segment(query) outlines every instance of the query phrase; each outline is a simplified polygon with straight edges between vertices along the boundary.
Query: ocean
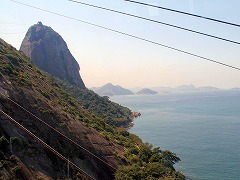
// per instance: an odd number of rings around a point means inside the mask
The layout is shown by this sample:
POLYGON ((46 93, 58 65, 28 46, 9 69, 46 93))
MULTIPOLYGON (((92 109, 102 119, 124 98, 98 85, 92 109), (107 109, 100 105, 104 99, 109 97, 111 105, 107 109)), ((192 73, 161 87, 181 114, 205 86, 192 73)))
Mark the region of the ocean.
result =
POLYGON ((200 180, 235 180, 240 179, 240 91, 226 91, 196 92, 163 94, 155 95, 142 95, 120 96, 114 96, 109 99, 129 108, 133 111, 139 111, 142 115, 138 118, 134 119, 134 125, 129 131, 139 136, 145 142, 151 143, 154 147, 158 146, 165 150, 169 150, 175 153, 180 157, 181 161, 175 165, 175 168, 186 175, 187 179, 200 180))

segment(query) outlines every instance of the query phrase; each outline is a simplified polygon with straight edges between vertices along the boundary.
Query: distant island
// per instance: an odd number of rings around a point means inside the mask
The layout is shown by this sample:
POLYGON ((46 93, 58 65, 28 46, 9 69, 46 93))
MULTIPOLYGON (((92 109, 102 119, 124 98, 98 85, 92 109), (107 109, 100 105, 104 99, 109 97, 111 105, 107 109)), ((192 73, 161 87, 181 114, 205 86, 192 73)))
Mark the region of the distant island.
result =
POLYGON ((150 90, 152 89, 145 88, 141 90, 136 93, 138 95, 151 95, 158 94, 158 92, 156 91, 150 90))
POLYGON ((106 96, 121 95, 131 95, 135 94, 133 92, 118 85, 116 85, 116 86, 110 83, 108 83, 103 86, 98 88, 96 87, 90 89, 92 90, 96 93, 101 96, 106 96))

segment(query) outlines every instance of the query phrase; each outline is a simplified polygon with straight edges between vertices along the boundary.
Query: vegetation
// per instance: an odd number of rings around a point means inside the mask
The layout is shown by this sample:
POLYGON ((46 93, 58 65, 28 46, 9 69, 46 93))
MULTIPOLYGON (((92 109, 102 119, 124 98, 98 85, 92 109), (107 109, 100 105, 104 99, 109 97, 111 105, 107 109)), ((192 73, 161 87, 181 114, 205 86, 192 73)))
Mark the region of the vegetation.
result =
POLYGON ((169 151, 164 151, 159 148, 160 147, 154 148, 149 144, 147 143, 142 143, 140 139, 137 140, 138 144, 135 143, 138 137, 134 137, 135 139, 134 143, 131 143, 130 145, 121 158, 122 158, 130 164, 129 166, 123 166, 119 167, 119 168, 115 175, 115 178, 119 180, 130 179, 165 179, 185 179, 185 177, 180 173, 175 171, 173 165, 180 160, 175 154, 169 151))
POLYGON ((12 137, 11 136, 10 141, 12 144, 17 143, 19 143, 19 141, 17 137, 12 137))
POLYGON ((111 102, 107 96, 101 97, 92 91, 87 89, 82 89, 59 80, 58 82, 54 82, 55 85, 56 83, 73 97, 86 109, 90 111, 97 116, 101 118, 107 123, 110 125, 118 127, 121 126, 128 124, 131 120, 131 110, 126 107, 121 106, 117 103, 111 102))
POLYGON ((2 150, 6 150, 9 144, 9 142, 3 134, 0 138, 0 146, 2 150))
POLYGON ((20 174, 22 170, 21 171, 21 167, 17 166, 16 166, 12 169, 16 175, 19 175, 20 174))

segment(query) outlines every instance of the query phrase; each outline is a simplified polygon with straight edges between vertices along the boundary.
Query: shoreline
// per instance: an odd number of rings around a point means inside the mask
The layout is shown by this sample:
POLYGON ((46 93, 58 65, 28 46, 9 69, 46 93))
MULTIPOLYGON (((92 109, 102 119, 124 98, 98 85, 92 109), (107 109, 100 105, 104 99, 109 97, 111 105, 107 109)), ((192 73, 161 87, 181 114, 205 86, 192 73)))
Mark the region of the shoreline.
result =
POLYGON ((134 123, 133 122, 135 118, 137 118, 141 116, 141 113, 139 112, 133 111, 132 113, 131 111, 130 122, 128 122, 127 127, 126 126, 127 130, 128 130, 133 127, 134 123))

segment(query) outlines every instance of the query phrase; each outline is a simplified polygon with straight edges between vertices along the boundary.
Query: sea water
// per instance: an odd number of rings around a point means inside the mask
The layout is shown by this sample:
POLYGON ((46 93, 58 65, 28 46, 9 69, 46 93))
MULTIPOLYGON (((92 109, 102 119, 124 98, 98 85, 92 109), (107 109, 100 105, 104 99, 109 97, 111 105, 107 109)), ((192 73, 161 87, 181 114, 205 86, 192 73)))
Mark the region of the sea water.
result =
POLYGON ((195 92, 183 93, 178 93, 151 95, 114 96, 110 98, 113 101, 130 108, 131 110, 140 112, 142 115, 134 120, 134 125, 129 131, 135 134, 142 138, 144 142, 148 142, 165 150, 170 150, 174 152, 180 157, 181 161, 175 165, 176 169, 184 173, 188 179, 199 180, 235 180, 240 179, 240 91, 234 91, 195 92))

